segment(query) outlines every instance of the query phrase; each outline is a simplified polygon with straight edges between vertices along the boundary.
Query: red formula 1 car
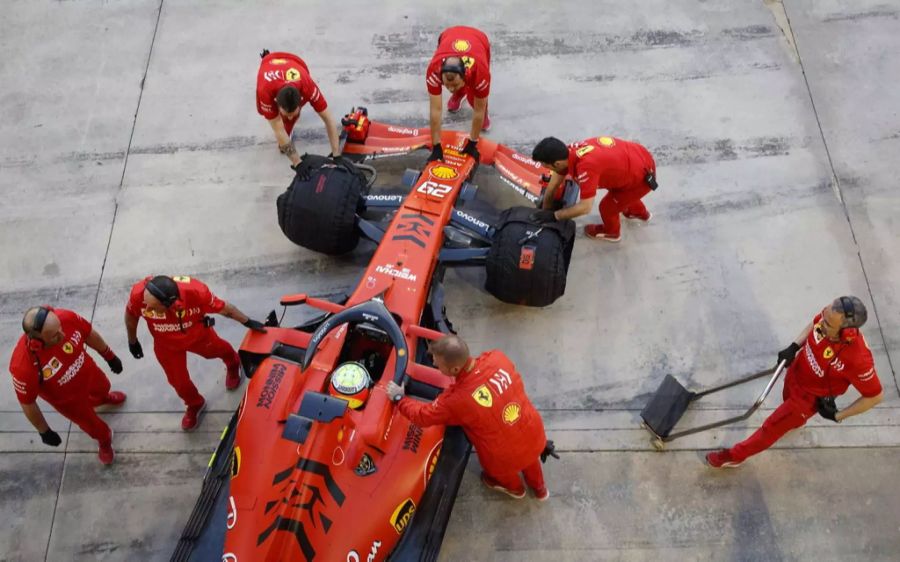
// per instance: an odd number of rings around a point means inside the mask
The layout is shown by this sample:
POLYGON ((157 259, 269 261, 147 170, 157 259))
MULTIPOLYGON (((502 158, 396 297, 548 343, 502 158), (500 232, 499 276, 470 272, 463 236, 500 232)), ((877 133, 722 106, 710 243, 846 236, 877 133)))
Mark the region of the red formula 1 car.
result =
MULTIPOLYGON (((444 160, 428 163, 422 171, 406 173, 411 189, 405 196, 370 193, 375 173, 368 165, 323 158, 308 180, 297 179, 279 201, 279 223, 289 238, 306 247, 331 254, 350 251, 363 236, 378 245, 354 292, 336 303, 300 294, 282 297, 282 306, 310 306, 325 313, 299 327, 280 326, 274 311, 269 317, 267 333, 248 332, 239 351, 249 381, 245 394, 212 459, 200 496, 172 560, 220 560, 224 562, 436 560, 471 447, 460 428, 417 427, 399 413, 384 388, 389 380, 406 384, 407 395, 433 401, 450 382, 427 360, 425 343, 453 330, 443 309, 443 269, 454 264, 484 264, 487 270, 486 289, 505 301, 543 307, 562 295, 575 230, 571 221, 544 226, 530 222, 533 205, 509 209, 498 216, 480 218, 458 208, 475 197, 473 176, 480 163, 458 151, 466 135, 448 131, 443 134, 444 160)), ((410 151, 429 146, 427 131, 371 122, 363 108, 346 116, 344 154, 361 161, 410 151)), ((485 140, 480 141, 481 164, 492 164, 509 184, 532 202, 540 198, 542 167, 505 146, 485 140)))

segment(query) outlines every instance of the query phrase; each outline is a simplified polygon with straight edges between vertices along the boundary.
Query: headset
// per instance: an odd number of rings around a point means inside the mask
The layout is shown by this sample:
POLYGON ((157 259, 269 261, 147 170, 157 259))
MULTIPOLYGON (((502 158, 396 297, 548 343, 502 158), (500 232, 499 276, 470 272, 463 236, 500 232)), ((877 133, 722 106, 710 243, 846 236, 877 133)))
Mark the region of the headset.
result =
POLYGON ((145 288, 149 293, 162 303, 164 307, 169 308, 174 306, 179 309, 184 307, 180 299, 180 293, 177 286, 173 280, 172 290, 161 287, 153 282, 163 276, 148 278, 145 288))
POLYGON ((462 59, 462 57, 456 57, 461 61, 457 64, 453 63, 448 63, 448 59, 453 57, 449 57, 442 60, 441 72, 442 76, 445 73, 455 73, 459 75, 465 80, 465 73, 466 69, 465 64, 462 59))
POLYGON ((45 347, 45 343, 40 336, 45 323, 50 312, 54 310, 50 305, 40 305, 33 319, 31 330, 26 326, 24 316, 22 322, 22 327, 27 339, 28 348, 33 351, 39 351, 45 347))
POLYGON ((839 332, 839 338, 843 341, 848 343, 854 340, 859 334, 859 328, 863 326, 867 319, 867 311, 862 303, 857 297, 846 296, 842 296, 838 298, 843 316, 842 326, 839 332))

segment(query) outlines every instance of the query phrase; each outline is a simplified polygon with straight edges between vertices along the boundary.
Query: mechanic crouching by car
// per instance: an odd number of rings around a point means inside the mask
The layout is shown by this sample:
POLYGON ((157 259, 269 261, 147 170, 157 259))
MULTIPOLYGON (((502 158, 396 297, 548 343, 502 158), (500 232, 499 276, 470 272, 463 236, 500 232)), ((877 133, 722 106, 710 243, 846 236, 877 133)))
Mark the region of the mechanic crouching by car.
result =
POLYGON ((48 424, 36 401, 39 396, 51 405, 63 416, 77 425, 99 444, 98 458, 103 465, 114 463, 115 453, 112 447, 113 430, 96 414, 94 408, 105 405, 118 406, 126 401, 125 393, 111 390, 110 381, 87 352, 85 346, 92 348, 106 361, 112 371, 117 374, 123 371, 122 362, 88 321, 72 311, 45 305, 29 309, 23 317, 22 326, 24 333, 15 346, 9 366, 16 395, 24 414, 39 433, 43 444, 55 447, 61 445, 62 439, 48 424))
POLYGON ((456 113, 460 108, 463 97, 473 109, 470 135, 462 151, 478 160, 477 144, 481 133, 489 131, 488 100, 491 82, 490 65, 490 44, 486 35, 478 29, 462 26, 456 26, 444 30, 438 38, 438 45, 426 70, 426 84, 430 99, 429 120, 433 150, 427 161, 443 160, 443 150, 441 145, 442 115, 442 88, 446 87, 451 93, 447 106, 448 113, 456 113))
POLYGON ((146 278, 133 285, 125 311, 125 321, 130 352, 137 359, 143 358, 143 349, 137 338, 137 329, 140 317, 145 319, 154 341, 154 352, 170 384, 187 407, 182 420, 182 430, 189 431, 197 427, 202 412, 207 403, 192 381, 187 368, 187 353, 191 352, 207 359, 218 358, 226 364, 225 386, 229 391, 238 388, 242 378, 239 358, 232 345, 220 337, 213 328, 214 319, 206 315, 215 313, 235 320, 252 330, 264 332, 263 324, 248 317, 234 306, 220 299, 201 281, 185 276, 157 276, 146 278))
POLYGON ((883 400, 882 386, 876 373, 872 355, 863 335, 859 330, 867 321, 867 311, 861 300, 852 296, 843 296, 836 299, 822 310, 803 330, 796 340, 778 354, 778 363, 784 362, 789 365, 785 377, 782 403, 749 438, 727 449, 711 452, 706 455, 707 464, 714 468, 736 468, 749 457, 767 449, 789 431, 805 425, 809 418, 817 413, 826 419, 838 423, 847 418, 864 413, 883 400), (845 409, 838 409, 833 398, 843 395, 851 385, 862 395, 845 409))
POLYGON ((275 136, 280 151, 290 159, 292 168, 303 179, 308 179, 311 166, 303 163, 294 145, 292 138, 292 131, 299 119, 301 107, 308 102, 323 121, 333 156, 340 156, 339 135, 337 125, 328 109, 326 100, 311 76, 306 63, 296 55, 284 52, 271 53, 265 49, 261 54, 262 60, 258 72, 256 94, 257 110, 269 123, 275 136))
MULTIPOLYGON (((523 498, 527 494, 519 472, 524 474, 525 483, 531 488, 537 499, 543 501, 549 498, 540 463, 549 455, 556 457, 552 442, 546 440, 542 419, 527 397, 521 377, 510 360, 499 350, 488 351, 476 358, 471 358, 466 343, 458 336, 448 335, 432 343, 429 348, 437 368, 445 375, 456 379, 434 402, 426 403, 405 396, 397 403, 401 413, 421 428, 436 425, 460 425, 476 450, 483 471, 481 477, 483 484, 517 499, 523 498)), ((404 389, 392 381, 387 384, 388 394, 393 397, 402 396, 404 389)))
POLYGON ((640 144, 606 136, 599 136, 566 146, 561 140, 553 137, 544 138, 533 148, 532 159, 551 168, 551 176, 545 192, 542 210, 534 214, 534 219, 543 222, 572 219, 589 213, 598 189, 605 189, 609 192, 600 200, 599 209, 602 224, 586 224, 584 231, 588 237, 611 242, 619 242, 621 238, 620 213, 628 219, 644 223, 650 222, 651 216, 641 199, 657 188, 655 161, 649 151, 640 144), (554 202, 560 194, 556 192, 564 182, 567 175, 577 183, 580 190, 580 201, 569 208, 554 210, 554 202))

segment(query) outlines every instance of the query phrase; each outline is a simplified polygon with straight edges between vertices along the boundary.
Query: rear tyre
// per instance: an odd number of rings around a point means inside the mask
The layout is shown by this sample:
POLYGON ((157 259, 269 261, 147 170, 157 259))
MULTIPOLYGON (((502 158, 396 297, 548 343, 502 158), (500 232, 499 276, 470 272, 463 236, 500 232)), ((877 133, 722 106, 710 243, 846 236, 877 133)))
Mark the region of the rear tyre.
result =
POLYGON ((356 225, 356 214, 363 210, 365 193, 367 189, 364 175, 352 165, 336 165, 325 157, 308 155, 304 158, 314 158, 316 164, 310 175, 310 179, 305 181, 296 177, 287 191, 278 197, 277 204, 279 225, 289 240, 305 248, 330 255, 346 253, 354 249, 360 240, 356 225))
POLYGON ((530 207, 514 207, 501 214, 500 221, 486 263, 486 290, 501 301, 513 304, 537 307, 548 306, 564 294, 568 269, 575 236, 575 224, 570 220, 547 224, 538 224, 529 219, 534 210, 530 207))

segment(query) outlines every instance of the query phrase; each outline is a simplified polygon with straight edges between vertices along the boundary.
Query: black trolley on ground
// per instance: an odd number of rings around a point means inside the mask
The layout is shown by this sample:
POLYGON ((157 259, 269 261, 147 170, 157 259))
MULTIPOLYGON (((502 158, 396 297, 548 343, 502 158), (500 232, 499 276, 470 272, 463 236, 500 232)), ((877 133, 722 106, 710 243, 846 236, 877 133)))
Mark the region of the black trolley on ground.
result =
POLYGON ((671 375, 667 375, 647 405, 641 410, 641 427, 652 433, 651 443, 656 450, 663 451, 666 443, 678 438, 727 425, 750 418, 749 417, 760 407, 787 366, 783 360, 774 368, 764 370, 725 384, 697 392, 688 391, 671 375), (701 397, 762 378, 768 375, 771 376, 765 388, 748 410, 743 414, 722 420, 674 432, 672 430, 692 403, 701 397))

